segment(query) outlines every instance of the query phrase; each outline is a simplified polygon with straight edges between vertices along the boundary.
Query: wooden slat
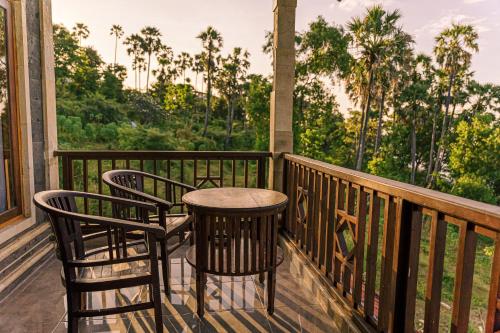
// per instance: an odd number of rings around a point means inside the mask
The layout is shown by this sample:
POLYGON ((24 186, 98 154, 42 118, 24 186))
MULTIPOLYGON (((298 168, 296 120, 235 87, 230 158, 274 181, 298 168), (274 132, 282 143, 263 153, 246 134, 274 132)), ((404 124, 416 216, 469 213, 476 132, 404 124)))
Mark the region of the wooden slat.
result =
POLYGON ((215 252, 216 246, 216 222, 215 217, 211 216, 207 216, 207 220, 210 227, 210 231, 209 229, 210 235, 209 243, 210 259, 210 270, 215 271, 216 267, 216 250, 215 252))
POLYGON ((308 255, 312 255, 311 251, 312 251, 313 234, 314 218, 314 204, 315 180, 314 171, 310 169, 307 170, 308 180, 308 200, 307 207, 308 213, 307 211, 306 229, 304 241, 305 243, 305 250, 308 255))
POLYGON ((419 207, 412 206, 411 217, 411 225, 408 260, 408 269, 409 269, 407 281, 404 321, 405 332, 409 332, 414 330, 414 322, 417 291, 417 286, 419 262, 420 247, 422 228, 422 209, 419 207))
POLYGON ((475 258, 477 239, 477 235, 474 230, 474 224, 465 222, 460 227, 456 269, 452 315, 451 332, 462 333, 468 332, 468 325, 472 293, 475 258))
POLYGON ((360 307, 362 299, 363 279, 364 256, 365 244, 365 231, 367 212, 367 194, 363 188, 358 188, 358 201, 356 209, 356 213, 357 219, 355 235, 356 241, 355 247, 354 270, 353 274, 354 276, 353 299, 356 307, 360 307))
POLYGON ((392 279, 393 260, 394 252, 394 246, 396 214, 396 205, 393 198, 389 195, 378 194, 384 199, 384 217, 383 238, 381 256, 382 256, 381 269, 380 291, 378 321, 378 329, 381 331, 388 331, 389 327, 389 312, 393 307, 393 301, 391 293, 392 289, 391 283, 392 279))
MULTIPOLYGON (((102 174, 102 160, 100 159, 97 160, 98 179, 98 193, 101 194, 103 193, 102 174)), ((103 209, 102 200, 99 200, 98 205, 99 215, 102 216, 103 216, 103 209)))
POLYGON ((235 272, 237 275, 240 271, 241 267, 240 259, 241 255, 240 256, 241 250, 241 229, 240 225, 241 217, 236 217, 234 220, 234 225, 233 230, 235 245, 235 272))
POLYGON ((327 276, 331 274, 333 269, 332 260, 334 252, 334 234, 335 230, 336 208, 337 179, 329 177, 328 180, 328 187, 327 210, 327 227, 326 232, 325 255, 325 259, 326 265, 325 269, 327 273, 327 276))
POLYGON ((232 162, 232 186, 235 187, 236 185, 236 160, 233 159, 232 162))
POLYGON ((311 258, 319 267, 320 263, 318 261, 318 245, 320 237, 319 233, 321 229, 320 224, 320 211, 319 206, 320 208, 321 186, 322 185, 321 178, 321 174, 315 172, 314 177, 314 192, 313 211, 313 215, 311 229, 311 258))
MULTIPOLYGON (((82 161, 83 165, 83 180, 82 178, 83 184, 83 190, 84 192, 88 192, 88 161, 87 159, 83 159, 82 161)), ((84 198, 84 210, 85 214, 88 214, 89 212, 89 203, 87 198, 84 198)))
POLYGON ((325 175, 321 175, 321 194, 320 198, 321 206, 320 216, 319 220, 320 222, 318 230, 318 240, 319 240, 317 257, 318 261, 318 265, 325 273, 325 251, 327 235, 328 213, 328 198, 329 178, 325 175))
POLYGON ((252 222, 250 218, 245 218, 244 221, 244 232, 243 230, 244 236, 244 271, 246 271, 250 270, 250 265, 251 265, 249 256, 250 250, 251 252, 250 245, 251 245, 249 241, 250 239, 250 230, 251 226, 250 225, 253 221, 252 222))
POLYGON ((443 219, 444 217, 436 211, 432 211, 431 220, 430 246, 426 293, 424 327, 424 332, 438 332, 439 328, 441 293, 443 273, 443 269, 446 240, 446 224, 443 219))
POLYGON ((257 221, 254 217, 251 220, 251 260, 251 267, 252 271, 256 271, 257 267, 257 245, 258 247, 257 238, 257 221))
POLYGON ((247 188, 248 186, 248 176, 249 178, 248 169, 248 160, 245 159, 244 162, 244 187, 247 188))
POLYGON ((376 277, 378 249, 379 228, 380 210, 380 199, 376 191, 369 191, 370 197, 367 237, 367 250, 366 273, 365 298, 365 314, 367 320, 375 316, 374 310, 375 298, 376 277))
POLYGON ((489 295, 488 308, 486 323, 486 332, 495 332, 500 331, 500 233, 497 233, 495 244, 495 248, 493 260, 492 265, 492 270, 491 274, 489 295))

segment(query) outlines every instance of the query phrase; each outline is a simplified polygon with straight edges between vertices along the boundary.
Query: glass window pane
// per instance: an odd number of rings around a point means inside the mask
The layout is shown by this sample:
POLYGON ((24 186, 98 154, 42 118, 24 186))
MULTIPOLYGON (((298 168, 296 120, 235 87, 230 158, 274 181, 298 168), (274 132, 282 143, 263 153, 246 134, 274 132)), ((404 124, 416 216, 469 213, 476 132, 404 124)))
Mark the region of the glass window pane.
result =
POLYGON ((0 134, 0 213, 13 208, 16 206, 13 160, 13 156, 12 137, 13 133, 11 123, 11 101, 9 87, 9 64, 7 36, 8 36, 7 23, 7 13, 5 9, 0 7, 0 121, 1 119, 0 134))

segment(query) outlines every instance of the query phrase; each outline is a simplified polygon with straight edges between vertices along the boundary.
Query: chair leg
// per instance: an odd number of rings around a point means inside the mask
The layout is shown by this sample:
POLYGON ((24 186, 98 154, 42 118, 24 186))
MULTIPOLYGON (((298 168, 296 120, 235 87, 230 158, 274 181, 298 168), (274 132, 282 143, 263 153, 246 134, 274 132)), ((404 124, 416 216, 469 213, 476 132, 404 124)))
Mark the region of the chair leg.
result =
POLYGON ((267 287, 268 299, 268 306, 267 310, 269 315, 272 315, 274 311, 275 290, 276 286, 276 274, 274 269, 268 271, 268 283, 267 287))
POLYGON ((189 229, 191 233, 189 242, 191 247, 192 246, 195 244, 195 236, 193 223, 190 223, 189 229))
POLYGON ((260 274, 259 272, 259 281, 261 284, 264 283, 265 279, 265 272, 261 272, 260 274))
POLYGON ((68 314, 67 312, 68 318, 68 332, 72 333, 73 332, 78 332, 78 317, 74 316, 74 312, 80 308, 81 300, 81 294, 76 292, 73 292, 68 289, 67 290, 67 302, 68 314))
POLYGON ((204 313, 204 293, 206 281, 206 273, 196 271, 196 285, 197 307, 197 312, 199 317, 203 319, 204 313))
POLYGON ((154 310, 155 320, 156 332, 158 333, 163 332, 162 312, 162 308, 161 295, 159 285, 155 285, 154 282, 152 286, 153 292, 153 296, 154 310))
POLYGON ((165 241, 160 242, 160 248, 161 256, 162 260, 161 261, 163 278, 165 290, 165 292, 168 296, 170 294, 169 275, 169 261, 167 247, 167 240, 163 240, 165 241))

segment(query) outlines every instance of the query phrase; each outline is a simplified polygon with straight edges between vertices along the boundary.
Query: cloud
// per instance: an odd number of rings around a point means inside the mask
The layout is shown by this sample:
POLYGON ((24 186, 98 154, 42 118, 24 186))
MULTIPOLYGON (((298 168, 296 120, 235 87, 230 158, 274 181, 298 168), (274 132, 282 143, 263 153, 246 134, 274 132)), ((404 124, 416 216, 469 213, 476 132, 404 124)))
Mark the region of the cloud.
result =
POLYGON ((488 0, 464 0, 462 1, 466 4, 474 4, 484 2, 488 0))
MULTIPOLYGON (((464 14, 449 14, 438 19, 430 22, 424 25, 420 28, 415 31, 417 37, 423 34, 427 34, 436 35, 449 26, 453 23, 469 24, 474 26, 479 33, 486 32, 491 30, 490 26, 487 22, 487 18, 479 18, 464 14)), ((466 0, 469 1, 478 1, 476 0, 466 0)))
MULTIPOLYGON (((394 0, 344 0, 339 3, 338 1, 332 2, 330 6, 331 8, 336 7, 348 12, 352 12, 356 9, 363 9, 375 5, 381 5, 388 6, 393 5, 398 1, 394 0)), ((477 1, 477 0, 471 0, 473 1, 477 1)), ((470 0, 466 0, 467 1, 472 1, 470 0)))

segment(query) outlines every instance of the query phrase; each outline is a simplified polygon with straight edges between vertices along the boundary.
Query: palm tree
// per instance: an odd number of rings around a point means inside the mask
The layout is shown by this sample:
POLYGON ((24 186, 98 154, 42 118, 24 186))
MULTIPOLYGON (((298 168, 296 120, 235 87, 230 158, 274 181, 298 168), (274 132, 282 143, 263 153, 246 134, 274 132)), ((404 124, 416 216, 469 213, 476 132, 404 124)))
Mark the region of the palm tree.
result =
POLYGON ((140 79, 140 75, 143 67, 144 59, 142 56, 142 51, 141 47, 144 43, 142 37, 137 34, 133 34, 125 39, 124 43, 127 47, 127 54, 133 56, 132 67, 134 71, 135 77, 135 89, 140 89, 140 79))
POLYGON ((398 99, 398 91, 401 86, 402 77, 410 70, 409 65, 413 56, 411 46, 414 42, 412 36, 398 29, 392 41, 387 45, 387 49, 380 61, 376 73, 376 81, 377 91, 379 95, 379 108, 375 143, 374 150, 374 155, 377 155, 381 146, 383 118, 387 97, 392 97, 393 105, 398 99))
POLYGON ((76 23, 74 27, 73 28, 73 35, 78 38, 79 42, 79 45, 80 47, 82 43, 82 39, 87 39, 89 36, 89 31, 88 26, 82 23, 76 23))
POLYGON ((428 183, 429 188, 434 187, 437 176, 441 169, 442 163, 444 156, 446 144, 446 137, 449 127, 449 111, 452 99, 452 92, 459 90, 458 84, 460 77, 466 75, 469 70, 473 53, 478 52, 478 45, 477 40, 479 36, 472 25, 458 24, 453 23, 451 27, 447 28, 443 31, 435 38, 436 44, 434 50, 436 61, 439 65, 445 81, 443 85, 446 91, 445 108, 439 143, 434 164, 434 168, 428 183))
POLYGON ((367 10, 366 16, 362 18, 357 17, 351 20, 348 24, 348 29, 351 35, 352 41, 355 51, 354 69, 347 79, 348 89, 353 93, 358 94, 361 101, 362 111, 358 145, 356 157, 356 170, 361 170, 366 146, 366 138, 374 89, 375 77, 375 73, 377 68, 387 55, 401 31, 397 24, 401 16, 398 10, 391 12, 387 12, 380 6, 373 6, 367 10))
POLYGON ((248 59, 250 55, 248 51, 243 51, 242 48, 236 47, 231 54, 221 60, 221 69, 215 84, 218 90, 225 98, 228 105, 226 128, 225 150, 229 146, 233 129, 234 113, 235 107, 239 98, 241 97, 243 87, 246 80, 246 74, 250 64, 248 59))
POLYGON ((143 44, 141 46, 143 53, 147 55, 148 60, 147 65, 146 91, 149 91, 149 81, 151 65, 151 56, 157 53, 162 49, 161 34, 159 30, 155 27, 147 26, 141 30, 143 44))
POLYGON ((110 35, 114 35, 115 37, 115 41, 114 60, 114 66, 116 66, 117 60, 117 53, 118 41, 122 36, 123 38, 124 32, 122 26, 118 25, 112 25, 110 32, 110 35))
POLYGON ((202 41, 203 49, 204 49, 203 56, 203 60, 206 73, 207 87, 206 108, 204 126, 203 136, 206 136, 207 132, 210 110, 211 95, 212 83, 213 76, 216 69, 216 65, 215 60, 223 45, 223 39, 219 32, 212 27, 210 25, 206 30, 200 33, 197 37, 202 41))
POLYGON ((187 83, 186 82, 186 70, 192 67, 193 65, 193 59, 190 55, 190 54, 186 52, 182 52, 182 53, 178 55, 177 59, 174 62, 177 67, 178 67, 179 71, 179 73, 182 73, 183 79, 183 84, 187 83))
MULTIPOLYGON (((204 68, 203 63, 203 59, 202 54, 196 54, 193 60, 192 69, 195 73, 195 90, 197 90, 197 86, 198 78, 199 73, 203 72, 204 68)), ((202 82, 202 87, 201 92, 203 92, 203 79, 202 82)))
POLYGON ((152 73, 157 77, 157 81, 164 85, 171 80, 171 65, 173 61, 173 53, 171 48, 167 46, 163 46, 163 47, 158 54, 157 58, 158 64, 158 68, 153 70, 152 73))

